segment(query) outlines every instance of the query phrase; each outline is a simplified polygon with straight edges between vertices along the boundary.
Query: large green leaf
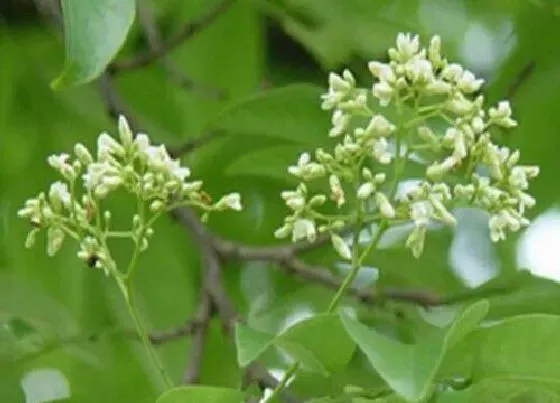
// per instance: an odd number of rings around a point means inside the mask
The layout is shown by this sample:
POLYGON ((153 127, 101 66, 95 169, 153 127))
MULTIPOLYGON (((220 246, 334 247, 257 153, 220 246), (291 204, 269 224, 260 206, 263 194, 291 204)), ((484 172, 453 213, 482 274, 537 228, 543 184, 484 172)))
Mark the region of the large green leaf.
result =
POLYGON ((213 403, 239 403, 243 401, 244 395, 242 391, 233 389, 205 386, 191 386, 187 387, 181 387, 166 391, 158 398, 156 403, 184 403, 188 402, 213 403))
POLYGON ((258 176, 268 178, 273 178, 286 181, 291 179, 287 172, 287 167, 296 163, 298 155, 303 151, 302 147, 290 145, 288 146, 278 146, 268 147, 251 152, 242 155, 225 167, 225 173, 234 176, 258 176))
POLYGON ((330 116, 320 108, 320 95, 324 92, 323 88, 307 84, 297 84, 262 92, 241 101, 225 111, 210 123, 210 129, 224 130, 232 132, 265 136, 311 145, 315 147, 328 139, 329 122, 330 116))
POLYGON ((64 23, 66 57, 64 70, 51 84, 54 89, 82 84, 92 80, 99 76, 121 47, 133 22, 135 13, 136 0, 62 0, 64 23))
POLYGON ((260 356, 272 343, 274 339, 274 336, 248 327, 239 323, 236 323, 235 330, 235 341, 237 349, 237 361, 241 367, 245 367, 260 356))
POLYGON ((280 346, 284 347, 295 359, 299 359, 303 363, 315 368, 315 363, 320 363, 325 373, 335 372, 341 370, 350 360, 355 348, 355 344, 348 335, 340 320, 339 316, 323 314, 325 315, 318 315, 298 323, 288 329, 276 338, 276 343, 280 346), (294 349, 295 346, 300 348, 294 349))
POLYGON ((528 388, 533 387, 545 387, 560 393, 560 346, 557 341, 560 333, 560 316, 541 314, 534 314, 509 318, 493 326, 479 330, 477 337, 477 343, 479 347, 474 360, 473 371, 474 383, 482 382, 505 381, 524 385, 528 388))
POLYGON ((416 344, 405 344, 387 337, 371 329, 352 318, 346 315, 342 315, 342 322, 350 335, 367 357, 372 365, 394 391, 411 402, 418 402, 426 397, 446 351, 468 333, 481 321, 488 311, 488 301, 482 300, 474 304, 468 306, 458 315, 450 326, 445 329, 438 329, 426 335, 416 344))
POLYGON ((40 332, 62 335, 73 335, 78 329, 77 324, 69 314, 67 310, 62 306, 53 298, 47 294, 39 287, 23 278, 5 272, 0 274, 0 317, 16 318, 24 321, 29 324, 40 332))
POLYGON ((260 356, 269 348, 274 345, 288 353, 297 361, 309 370, 326 375, 330 373, 342 370, 350 360, 356 346, 345 330, 337 315, 320 314, 298 322, 276 336, 255 330, 242 325, 236 325, 236 342, 238 353, 238 362, 243 367, 260 356), (329 335, 323 338, 322 335, 329 335))

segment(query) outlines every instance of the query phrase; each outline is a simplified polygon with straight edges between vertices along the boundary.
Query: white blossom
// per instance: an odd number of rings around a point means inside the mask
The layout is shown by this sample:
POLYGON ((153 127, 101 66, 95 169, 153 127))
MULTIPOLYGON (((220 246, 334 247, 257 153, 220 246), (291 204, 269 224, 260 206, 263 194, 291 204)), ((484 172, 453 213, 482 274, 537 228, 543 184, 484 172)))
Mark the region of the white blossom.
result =
POLYGON ((313 242, 316 238, 316 231, 315 224, 312 220, 306 219, 299 219, 294 222, 293 226, 292 235, 292 241, 295 242, 299 240, 306 239, 310 242, 313 242))
POLYGON ((380 138, 373 141, 372 153, 375 158, 382 164, 389 164, 392 158, 392 154, 389 151, 389 144, 385 138, 380 138))
POLYGON ((335 250, 343 259, 350 260, 352 259, 352 253, 350 248, 348 244, 339 236, 333 233, 331 235, 331 241, 335 250))
POLYGON ((242 211, 241 197, 239 193, 231 193, 223 196, 216 204, 216 208, 219 210, 229 209, 235 211, 242 211))
POLYGON ((63 206, 67 208, 70 206, 71 200, 71 196, 68 190, 68 184, 58 181, 57 181, 50 185, 49 194, 49 199, 51 204, 56 211, 60 211, 61 207, 63 206))

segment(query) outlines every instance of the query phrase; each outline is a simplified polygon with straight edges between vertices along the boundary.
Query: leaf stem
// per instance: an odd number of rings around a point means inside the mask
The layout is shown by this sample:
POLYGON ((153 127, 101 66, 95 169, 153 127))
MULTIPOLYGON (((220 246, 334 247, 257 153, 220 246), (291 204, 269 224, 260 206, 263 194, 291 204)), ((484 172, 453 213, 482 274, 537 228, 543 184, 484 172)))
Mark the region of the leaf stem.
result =
POLYGON ((157 370, 166 388, 171 388, 174 386, 172 381, 166 373, 164 367, 156 353, 139 316, 134 304, 134 297, 132 287, 127 284, 127 295, 125 295, 125 300, 130 314, 133 319, 137 332, 143 344, 149 359, 154 368, 157 370))
POLYGON ((269 397, 266 399, 265 403, 273 402, 277 398, 281 392, 287 385, 289 381, 298 369, 299 367, 299 362, 294 362, 287 370, 282 378, 276 386, 269 397))

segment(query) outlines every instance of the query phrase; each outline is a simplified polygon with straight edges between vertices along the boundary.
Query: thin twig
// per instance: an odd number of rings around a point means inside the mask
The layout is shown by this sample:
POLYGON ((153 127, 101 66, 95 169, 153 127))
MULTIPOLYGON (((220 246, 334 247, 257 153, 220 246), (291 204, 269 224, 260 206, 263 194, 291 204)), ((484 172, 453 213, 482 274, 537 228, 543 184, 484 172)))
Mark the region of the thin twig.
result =
MULTIPOLYGON (((167 78, 176 84, 177 86, 186 90, 193 90, 210 98, 219 99, 224 99, 226 94, 221 90, 201 85, 196 82, 185 75, 181 69, 173 62, 166 52, 159 57, 159 61, 164 68, 167 74, 167 78)), ((138 0, 138 16, 140 24, 148 45, 150 52, 154 53, 163 47, 163 46, 153 13, 146 0, 138 0)))
POLYGON ((218 3, 198 19, 190 22, 155 49, 151 49, 147 52, 140 53, 127 59, 113 62, 109 67, 109 71, 116 73, 138 68, 144 67, 154 62, 163 56, 169 53, 177 47, 213 23, 217 18, 228 10, 235 0, 220 0, 218 3))
POLYGON ((199 307, 196 315, 196 319, 199 324, 195 332, 192 333, 191 344, 189 352, 189 358, 187 361, 182 380, 182 384, 191 384, 198 383, 200 379, 200 373, 203 356, 205 342, 208 328, 212 313, 212 302, 210 297, 204 289, 200 297, 199 307))
MULTIPOLYGON (((237 259, 245 261, 266 261, 276 265, 285 272, 296 277, 333 289, 338 289, 342 283, 342 279, 331 274, 327 268, 309 265, 295 256, 298 251, 316 248, 328 242, 328 237, 322 238, 313 243, 301 243, 272 247, 256 247, 239 244, 228 240, 224 240, 206 231, 205 227, 189 209, 182 208, 173 211, 173 217, 180 221, 188 230, 199 238, 213 245, 219 255, 224 259, 237 259)), ((357 299, 361 302, 369 304, 375 304, 385 300, 392 300, 424 306, 432 306, 441 304, 443 300, 438 296, 426 291, 418 290, 392 289, 387 288, 377 291, 372 288, 349 287, 347 294, 357 299)))
POLYGON ((530 60, 516 76, 513 81, 508 88, 506 96, 507 99, 512 99, 518 91, 522 85, 526 82, 533 73, 536 67, 536 63, 534 60, 530 60))
POLYGON ((149 337, 152 344, 156 346, 173 341, 174 341, 192 334, 196 331, 200 325, 198 318, 196 318, 186 322, 186 323, 180 326, 163 331, 155 332, 150 332, 149 337))
POLYGON ((218 138, 224 134, 222 131, 211 131, 190 139, 179 145, 174 147, 168 147, 168 152, 172 157, 177 158, 184 155, 189 153, 198 148, 218 138))
POLYGON ((127 117, 127 120, 132 131, 135 133, 139 131, 138 123, 135 118, 114 87, 112 80, 112 77, 109 73, 105 72, 97 79, 97 86, 108 114, 113 119, 116 121, 121 114, 127 117))

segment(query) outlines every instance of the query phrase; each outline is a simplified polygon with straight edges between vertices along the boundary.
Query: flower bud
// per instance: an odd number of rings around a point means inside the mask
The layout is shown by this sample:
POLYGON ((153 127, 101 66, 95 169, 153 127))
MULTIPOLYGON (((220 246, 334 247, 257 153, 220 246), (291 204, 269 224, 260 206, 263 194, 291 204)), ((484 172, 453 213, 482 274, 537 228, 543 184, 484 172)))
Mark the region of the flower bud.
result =
POLYGON ((335 250, 343 259, 350 260, 352 259, 352 253, 350 248, 346 242, 339 236, 333 233, 331 235, 331 241, 333 246, 335 250))
POLYGON ((47 232, 47 255, 51 257, 57 253, 61 247, 65 237, 63 230, 57 227, 50 227, 47 232))
POLYGON ((375 190, 374 186, 371 182, 367 182, 360 185, 357 192, 357 198, 361 200, 365 200, 371 196, 371 195, 375 190))
POLYGON ((127 147, 131 145, 133 141, 133 135, 127 120, 123 115, 120 115, 118 119, 118 129, 121 142, 125 147, 127 147))
POLYGON ((378 204, 381 214, 386 218, 394 218, 396 213, 393 207, 384 193, 378 192, 375 196, 376 203, 378 204))
POLYGON ((77 158, 86 166, 92 163, 93 163, 93 158, 88 150, 83 144, 79 143, 74 146, 74 154, 75 152, 77 158))

